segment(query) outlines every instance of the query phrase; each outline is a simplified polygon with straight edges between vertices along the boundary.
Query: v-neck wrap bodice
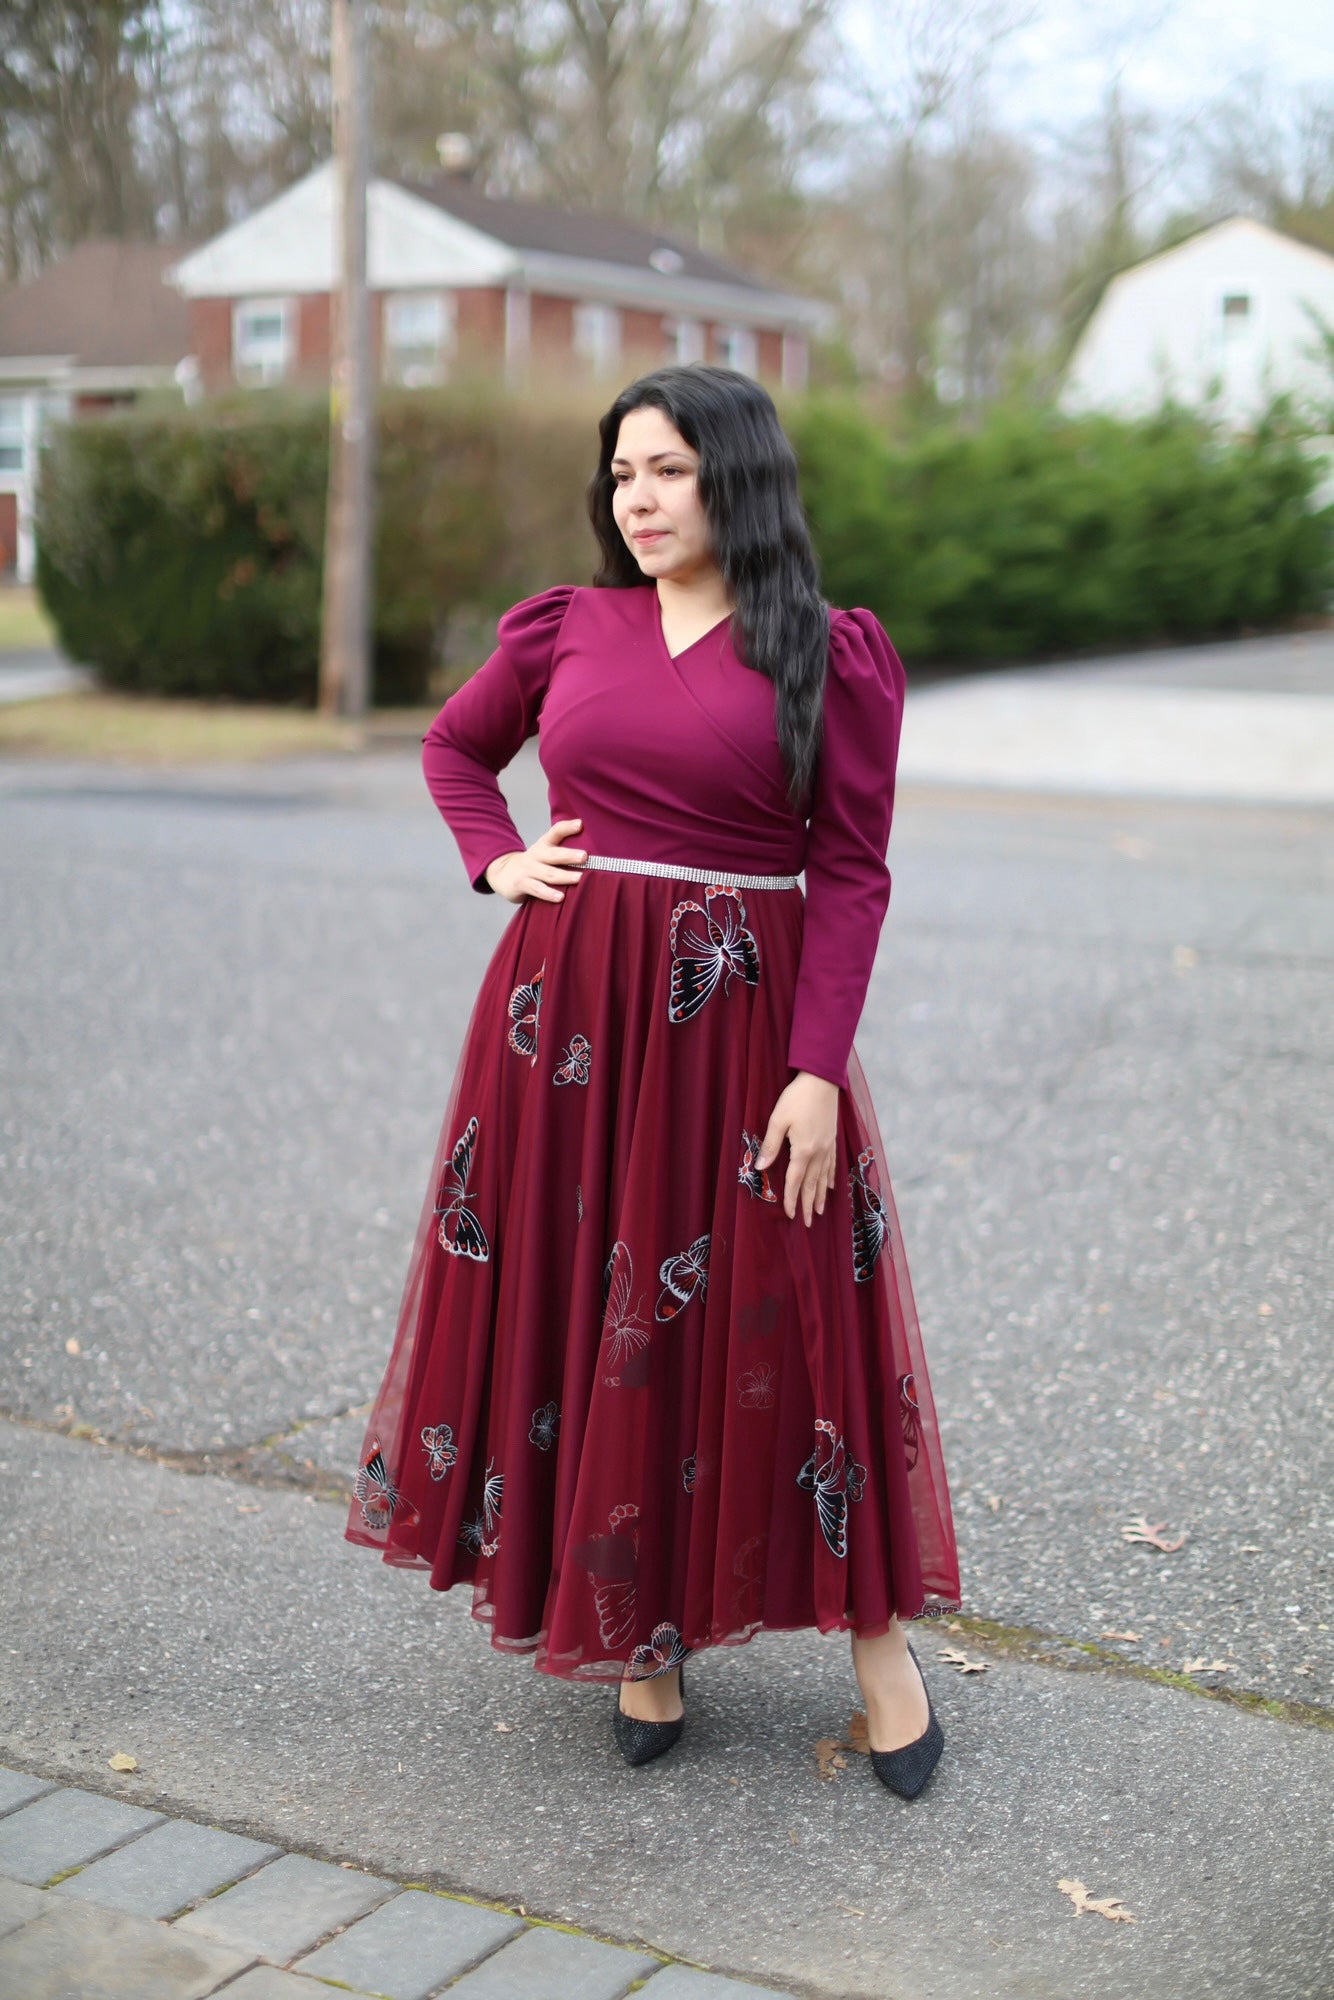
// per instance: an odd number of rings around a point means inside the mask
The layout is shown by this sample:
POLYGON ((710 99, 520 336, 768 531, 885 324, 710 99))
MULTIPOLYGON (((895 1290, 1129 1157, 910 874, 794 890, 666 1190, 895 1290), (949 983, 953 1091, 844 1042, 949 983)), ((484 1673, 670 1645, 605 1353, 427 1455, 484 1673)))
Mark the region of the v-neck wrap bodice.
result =
POLYGON ((474 889, 491 894, 484 870, 498 855, 526 848, 496 780, 527 738, 535 733, 553 820, 579 817, 583 825, 568 845, 610 855, 758 873, 804 873, 803 938, 788 1050, 788 1063, 848 1088, 847 1061, 866 995, 892 883, 887 860, 905 682, 902 664, 882 626, 868 609, 833 610, 824 702, 824 738, 815 779, 798 814, 788 802, 772 681, 737 658, 726 619, 673 657, 667 650, 655 588, 604 589, 560 585, 514 605, 500 620, 494 653, 446 703, 423 740, 426 784, 455 838, 474 889))

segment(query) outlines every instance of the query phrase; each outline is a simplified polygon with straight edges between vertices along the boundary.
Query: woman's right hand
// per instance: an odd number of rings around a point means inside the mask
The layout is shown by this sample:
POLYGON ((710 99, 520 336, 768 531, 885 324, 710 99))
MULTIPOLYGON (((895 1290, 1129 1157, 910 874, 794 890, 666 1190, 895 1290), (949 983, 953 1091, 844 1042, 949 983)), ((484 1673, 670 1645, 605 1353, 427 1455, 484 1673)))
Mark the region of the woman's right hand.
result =
POLYGON ((484 877, 495 893, 516 904, 529 895, 552 901, 563 900, 564 890, 553 885, 578 880, 582 871, 559 866, 562 861, 582 861, 587 858, 585 850, 563 847, 560 842, 582 826, 582 819, 574 818, 554 822, 548 834, 542 836, 526 850, 500 856, 487 865, 484 877))

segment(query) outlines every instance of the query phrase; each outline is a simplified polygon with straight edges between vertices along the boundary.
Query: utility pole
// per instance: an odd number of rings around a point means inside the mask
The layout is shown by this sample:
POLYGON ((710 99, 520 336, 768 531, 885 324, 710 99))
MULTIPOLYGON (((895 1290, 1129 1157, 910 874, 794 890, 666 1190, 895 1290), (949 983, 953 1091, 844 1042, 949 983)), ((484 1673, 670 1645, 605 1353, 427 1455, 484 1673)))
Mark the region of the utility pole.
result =
POLYGON ((371 551, 373 507, 374 422, 367 267, 367 189, 370 151, 366 0, 332 0, 333 141, 337 198, 335 236, 338 281, 332 302, 329 489, 326 525, 319 700, 322 713, 364 718, 370 695, 371 551))

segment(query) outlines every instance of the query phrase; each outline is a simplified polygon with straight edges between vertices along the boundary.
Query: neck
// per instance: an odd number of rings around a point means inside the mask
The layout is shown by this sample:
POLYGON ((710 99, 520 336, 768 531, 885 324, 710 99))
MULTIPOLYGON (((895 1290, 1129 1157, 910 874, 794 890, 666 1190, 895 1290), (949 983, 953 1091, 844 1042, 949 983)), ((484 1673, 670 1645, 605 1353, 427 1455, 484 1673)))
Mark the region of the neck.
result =
POLYGON ((709 615, 715 623, 735 610, 720 569, 712 568, 683 579, 660 578, 655 581, 661 611, 669 618, 679 616, 692 622, 709 615))

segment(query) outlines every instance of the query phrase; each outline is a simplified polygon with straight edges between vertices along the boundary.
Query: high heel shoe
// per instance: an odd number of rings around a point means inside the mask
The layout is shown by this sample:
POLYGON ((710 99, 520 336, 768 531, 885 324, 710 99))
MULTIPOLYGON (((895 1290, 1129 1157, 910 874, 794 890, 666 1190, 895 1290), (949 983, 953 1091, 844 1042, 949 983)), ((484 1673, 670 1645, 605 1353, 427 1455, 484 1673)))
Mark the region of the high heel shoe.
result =
POLYGON ((927 1782, 944 1748, 944 1733, 938 1719, 916 1654, 910 1642, 907 1647, 921 1678, 928 1703, 928 1724, 920 1736, 908 1744, 889 1751, 870 1750, 871 1764, 878 1778, 889 1788, 905 1799, 915 1798, 927 1782))
MULTIPOLYGON (((620 1707, 619 1685, 612 1721, 616 1743, 627 1763, 637 1765, 650 1760, 674 1746, 683 1732, 685 1716, 666 1722, 657 1722, 628 1716, 620 1707)), ((684 1661, 680 1669, 680 1693, 684 1698, 684 1661)))

